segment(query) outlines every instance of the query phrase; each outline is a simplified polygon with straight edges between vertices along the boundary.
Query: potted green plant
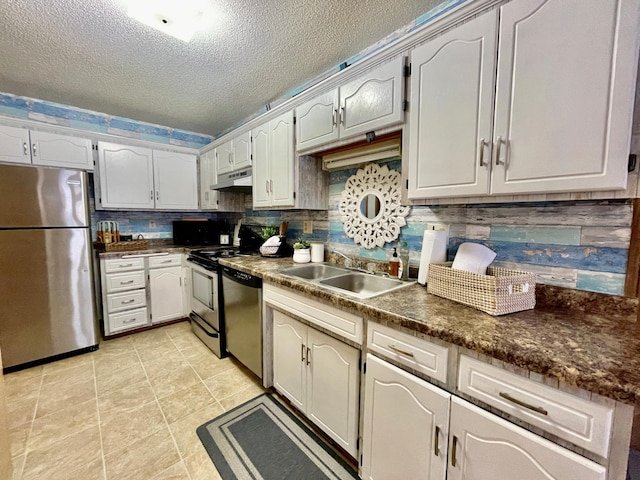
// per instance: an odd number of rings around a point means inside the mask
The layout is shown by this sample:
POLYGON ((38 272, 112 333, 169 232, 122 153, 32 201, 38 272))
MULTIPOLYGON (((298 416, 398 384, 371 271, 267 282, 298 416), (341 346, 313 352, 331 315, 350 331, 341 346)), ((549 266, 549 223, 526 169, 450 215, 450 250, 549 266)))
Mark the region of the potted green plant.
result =
POLYGON ((293 246, 294 250, 293 257, 293 261, 297 263, 307 263, 311 261, 310 245, 309 241, 303 238, 298 238, 293 246))
POLYGON ((263 239, 267 240, 273 236, 277 235, 278 231, 277 227, 273 226, 267 226, 263 227, 260 234, 263 239))

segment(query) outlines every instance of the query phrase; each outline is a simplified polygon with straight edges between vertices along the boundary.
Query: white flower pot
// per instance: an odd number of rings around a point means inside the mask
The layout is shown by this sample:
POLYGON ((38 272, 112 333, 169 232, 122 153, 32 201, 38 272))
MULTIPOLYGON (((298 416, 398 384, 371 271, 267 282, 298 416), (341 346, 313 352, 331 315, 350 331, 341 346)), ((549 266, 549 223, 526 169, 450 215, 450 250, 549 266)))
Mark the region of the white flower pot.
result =
POLYGON ((309 263, 311 260, 311 253, 309 248, 305 249, 294 249, 293 257, 293 261, 297 263, 309 263))

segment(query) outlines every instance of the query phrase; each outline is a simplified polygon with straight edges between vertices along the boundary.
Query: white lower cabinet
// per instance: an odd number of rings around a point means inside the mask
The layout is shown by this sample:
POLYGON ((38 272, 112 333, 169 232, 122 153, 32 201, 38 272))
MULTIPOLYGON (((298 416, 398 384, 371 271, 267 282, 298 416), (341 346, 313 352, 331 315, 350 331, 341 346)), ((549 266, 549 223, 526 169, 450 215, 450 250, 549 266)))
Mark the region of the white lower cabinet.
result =
POLYGON ((104 334, 108 336, 162 322, 187 317, 188 311, 185 306, 186 284, 184 277, 188 272, 182 265, 182 254, 155 253, 157 254, 124 255, 120 258, 104 259, 100 260, 103 301, 104 334))
POLYGON ((539 480, 553 479, 564 480, 604 480, 606 476, 606 468, 582 457, 456 397, 452 397, 450 432, 450 453, 448 479, 453 480, 479 480, 502 479, 539 480))
POLYGON ((607 478, 607 468, 526 430, 447 392, 392 365, 369 354, 367 360, 363 421, 362 478, 367 479, 491 480, 504 479, 533 480, 603 480, 607 478))
POLYGON ((149 280, 151 304, 151 319, 153 324, 165 321, 180 318, 184 315, 182 269, 181 265, 175 267, 152 269, 149 273, 149 280))
POLYGON ((359 389, 359 350, 314 329, 278 311, 273 311, 273 382, 276 389, 347 452, 355 457, 357 452, 359 389))
POLYGON ((362 479, 404 479, 445 479, 446 475, 450 394, 443 390, 380 359, 368 354, 364 398, 362 461, 362 479))

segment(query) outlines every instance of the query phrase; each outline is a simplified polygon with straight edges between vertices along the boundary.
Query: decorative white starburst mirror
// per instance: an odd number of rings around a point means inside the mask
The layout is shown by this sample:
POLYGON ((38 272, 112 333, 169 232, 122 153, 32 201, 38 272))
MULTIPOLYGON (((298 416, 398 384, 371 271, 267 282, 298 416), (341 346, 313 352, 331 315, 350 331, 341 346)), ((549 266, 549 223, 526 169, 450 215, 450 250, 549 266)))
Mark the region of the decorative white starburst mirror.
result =
POLYGON ((410 206, 401 206, 400 173, 385 166, 369 163, 359 170, 346 181, 345 188, 342 193, 339 208, 345 232, 356 243, 368 249, 383 247, 385 243, 395 241, 400 233, 400 228, 406 224, 405 217, 410 213, 410 206))

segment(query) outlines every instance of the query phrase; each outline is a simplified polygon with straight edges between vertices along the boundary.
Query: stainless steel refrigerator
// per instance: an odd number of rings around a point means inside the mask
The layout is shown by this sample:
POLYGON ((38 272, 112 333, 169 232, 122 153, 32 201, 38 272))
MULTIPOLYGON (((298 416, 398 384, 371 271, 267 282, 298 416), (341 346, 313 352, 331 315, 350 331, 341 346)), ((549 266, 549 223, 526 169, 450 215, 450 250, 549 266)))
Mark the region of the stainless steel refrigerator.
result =
POLYGON ((0 348, 5 369, 80 350, 96 348, 99 340, 92 281, 87 189, 87 174, 82 171, 24 166, 0 165, 0 348))

